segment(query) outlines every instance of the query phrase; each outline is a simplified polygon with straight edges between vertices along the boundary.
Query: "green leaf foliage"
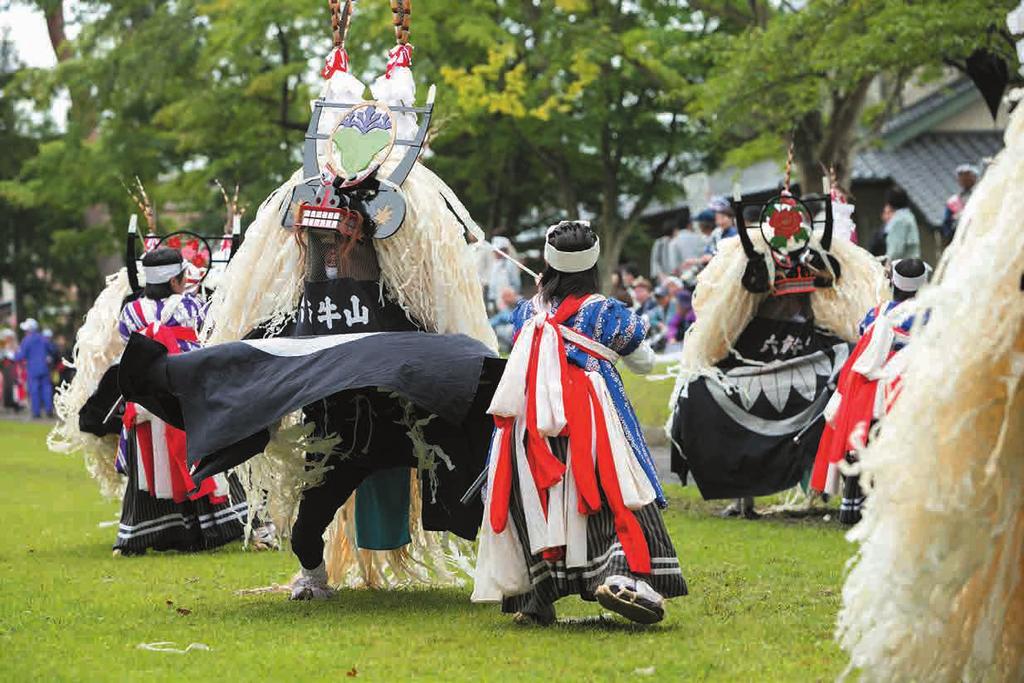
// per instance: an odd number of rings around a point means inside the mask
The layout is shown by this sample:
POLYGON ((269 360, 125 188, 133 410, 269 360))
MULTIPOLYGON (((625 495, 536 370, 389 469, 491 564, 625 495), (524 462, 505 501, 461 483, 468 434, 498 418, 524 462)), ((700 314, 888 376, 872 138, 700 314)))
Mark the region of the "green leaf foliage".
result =
MULTIPOLYGON (((981 47, 1008 55, 1009 45, 992 26, 1000 22, 1014 0, 810 0, 800 3, 724 0, 636 0, 626 3, 543 0, 517 3, 471 0, 457 2, 418 2, 413 17, 414 70, 421 102, 432 83, 437 85, 436 114, 424 161, 453 187, 487 231, 514 234, 567 217, 592 217, 601 235, 606 273, 621 255, 644 264, 651 238, 641 228, 646 214, 678 200, 683 175, 725 162, 742 164, 784 149, 781 138, 797 129, 807 141, 798 145, 797 170, 849 155, 852 128, 884 120, 886 109, 861 103, 865 81, 894 74, 934 72, 981 47)), ((136 210, 121 184, 139 175, 167 225, 213 232, 223 226, 223 205, 212 180, 242 185, 242 200, 251 210, 299 165, 310 102, 322 85, 317 72, 331 45, 327 3, 292 0, 257 2, 238 0, 77 0, 33 0, 53 18, 59 8, 76 27, 56 69, 20 69, 6 51, 2 70, 0 199, 4 204, 3 239, 15 249, 0 258, 1 276, 14 281, 33 306, 72 298, 80 315, 103 282, 97 255, 118 253, 127 216, 136 210), (61 129, 50 115, 55 103, 71 104, 61 129)), ((382 73, 393 38, 387 2, 358 2, 347 44, 353 72, 369 84, 382 73)))
MULTIPOLYGON (((985 49, 1016 63, 1012 43, 1005 34, 1005 16, 1018 3, 1014 0, 809 0, 803 3, 696 3, 734 18, 731 24, 723 23, 714 34, 713 62, 707 80, 697 85, 688 111, 705 123, 729 162, 748 163, 759 154, 784 160, 786 139, 795 138, 804 171, 820 177, 820 164, 847 164, 852 150, 884 122, 899 94, 891 87, 880 95, 881 104, 869 104, 871 87, 898 83, 909 77, 928 79, 947 74, 950 65, 961 65, 974 50, 985 49), (760 22, 739 6, 766 7, 760 22), (776 140, 773 153, 769 141, 776 140)), ((803 179, 808 186, 818 186, 808 178, 803 179)))

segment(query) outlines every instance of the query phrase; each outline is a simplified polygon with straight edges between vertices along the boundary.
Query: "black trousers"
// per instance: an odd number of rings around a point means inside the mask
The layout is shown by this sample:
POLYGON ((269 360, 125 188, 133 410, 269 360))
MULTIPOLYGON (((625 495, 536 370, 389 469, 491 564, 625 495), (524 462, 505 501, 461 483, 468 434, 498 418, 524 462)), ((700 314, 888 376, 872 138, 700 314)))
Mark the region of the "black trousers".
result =
MULTIPOLYGON (((344 392, 305 409, 306 418, 317 423, 317 435, 337 434, 342 440, 327 457, 327 464, 331 467, 320 484, 305 491, 300 502, 296 521, 292 530, 291 549, 305 569, 315 569, 323 560, 324 544, 323 535, 339 509, 366 478, 376 471, 398 467, 416 467, 417 463, 403 425, 395 423, 402 414, 397 402, 379 391, 344 392)), ((309 454, 311 459, 323 456, 309 454)))

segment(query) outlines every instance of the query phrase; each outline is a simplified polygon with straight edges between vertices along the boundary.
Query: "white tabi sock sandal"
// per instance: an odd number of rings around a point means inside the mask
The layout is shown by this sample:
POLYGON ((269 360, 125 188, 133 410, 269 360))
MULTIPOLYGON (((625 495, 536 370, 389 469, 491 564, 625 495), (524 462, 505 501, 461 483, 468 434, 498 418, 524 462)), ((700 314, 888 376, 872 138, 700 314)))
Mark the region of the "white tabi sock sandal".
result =
POLYGON ((333 596, 336 591, 328 585, 325 563, 321 562, 317 568, 310 570, 302 568, 299 574, 292 580, 290 600, 320 600, 327 599, 333 596))
POLYGON ((651 624, 659 622, 664 618, 663 597, 644 581, 622 576, 608 576, 595 592, 598 602, 604 607, 636 623, 651 624))
POLYGON ((254 551, 273 550, 279 550, 280 548, 276 527, 273 523, 269 522, 262 526, 252 529, 250 536, 250 546, 254 551))

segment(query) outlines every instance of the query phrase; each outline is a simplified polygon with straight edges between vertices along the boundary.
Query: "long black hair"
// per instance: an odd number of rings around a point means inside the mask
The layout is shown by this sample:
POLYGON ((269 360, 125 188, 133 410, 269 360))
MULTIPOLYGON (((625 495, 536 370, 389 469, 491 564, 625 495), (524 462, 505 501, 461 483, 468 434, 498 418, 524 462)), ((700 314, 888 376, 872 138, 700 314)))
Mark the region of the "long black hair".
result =
MULTIPOLYGON (((144 255, 142 261, 143 267, 176 264, 183 264, 182 256, 179 250, 169 247, 160 247, 144 255)), ((144 289, 143 296, 152 300, 159 300, 164 299, 174 294, 172 287, 172 281, 183 277, 183 272, 168 282, 152 284, 147 283, 144 289)))
MULTIPOLYGON (((563 299, 571 295, 584 296, 595 293, 599 290, 599 277, 596 263, 591 269, 575 273, 566 273, 557 270, 548 264, 540 278, 539 291, 542 301, 549 303, 556 299, 563 299)), ((587 223, 576 221, 562 221, 551 230, 546 241, 561 252, 578 252, 591 248, 597 241, 597 236, 587 223)))

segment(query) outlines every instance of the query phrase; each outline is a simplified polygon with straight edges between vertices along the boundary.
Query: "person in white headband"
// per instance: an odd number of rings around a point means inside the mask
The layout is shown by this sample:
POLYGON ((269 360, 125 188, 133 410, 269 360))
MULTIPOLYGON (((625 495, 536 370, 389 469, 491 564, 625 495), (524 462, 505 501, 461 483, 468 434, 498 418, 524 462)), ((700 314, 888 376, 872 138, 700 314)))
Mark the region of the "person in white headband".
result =
POLYGON ((649 322, 617 300, 599 295, 598 263, 600 252, 599 238, 585 221, 563 221, 547 230, 545 249, 546 268, 540 278, 538 296, 521 302, 512 315, 517 336, 488 411, 494 417, 498 435, 492 442, 485 507, 472 601, 502 603, 502 610, 523 624, 550 625, 556 621, 555 600, 578 593, 596 600, 605 608, 635 622, 648 625, 664 618, 664 600, 687 594, 678 556, 658 509, 667 504, 640 425, 615 365, 619 360, 638 372, 651 371, 655 360, 647 340, 649 322), (543 572, 529 570, 541 565, 543 572))
MULTIPOLYGON (((549 227, 546 233, 545 250, 544 254, 545 260, 550 268, 565 274, 572 274, 586 272, 595 268, 600 254, 600 241, 592 231, 588 221, 564 221, 549 227), (557 247, 550 238, 554 234, 568 231, 587 233, 593 238, 592 244, 579 250, 566 248, 562 250, 557 247)), ((572 247, 582 246, 583 242, 579 242, 572 247)))
POLYGON ((856 474, 840 476, 839 462, 856 463, 858 458, 856 444, 863 445, 871 435, 871 425, 883 418, 895 401, 902 384, 902 368, 906 357, 902 355, 914 330, 915 314, 911 301, 927 281, 930 269, 922 259, 908 258, 894 262, 891 275, 893 296, 891 300, 869 310, 860 325, 861 338, 840 372, 837 390, 825 410, 827 424, 820 443, 810 481, 811 489, 829 494, 843 492, 838 517, 841 524, 850 525, 860 522, 865 493, 856 474))
MULTIPOLYGON (((151 550, 174 550, 189 552, 211 549, 244 537, 246 503, 240 483, 220 475, 195 482, 188 473, 185 434, 133 402, 124 403, 124 414, 115 414, 122 402, 119 398, 112 408, 104 401, 100 415, 110 410, 106 417, 96 417, 106 423, 113 420, 120 435, 118 442, 117 468, 128 477, 123 496, 119 529, 114 545, 114 556, 142 555, 151 550)), ((134 334, 148 337, 166 348, 169 355, 194 351, 199 347, 197 332, 205 320, 206 304, 197 294, 186 292, 185 262, 180 251, 169 247, 159 247, 145 254, 141 260, 146 282, 143 295, 125 302, 118 320, 118 332, 126 344, 134 334)), ((100 431, 105 432, 112 427, 104 424, 100 431)))
POLYGON ((893 264, 891 276, 895 302, 899 302, 913 297, 917 292, 927 281, 930 270, 927 264, 920 259, 911 258, 897 261, 893 264))
POLYGON ((160 247, 144 255, 142 262, 145 279, 145 289, 144 296, 149 299, 158 300, 174 294, 181 294, 185 288, 185 262, 179 250, 168 247, 160 247))

